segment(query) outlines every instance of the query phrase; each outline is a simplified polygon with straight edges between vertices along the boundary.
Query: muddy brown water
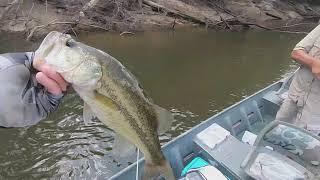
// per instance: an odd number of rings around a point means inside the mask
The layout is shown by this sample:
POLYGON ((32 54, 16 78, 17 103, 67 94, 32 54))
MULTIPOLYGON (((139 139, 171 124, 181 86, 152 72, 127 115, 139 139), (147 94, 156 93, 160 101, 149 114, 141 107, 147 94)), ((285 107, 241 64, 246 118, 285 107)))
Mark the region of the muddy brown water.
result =
MULTIPOLYGON (((240 33, 210 32, 198 30, 189 30, 176 32, 153 32, 137 34, 133 36, 121 37, 117 34, 107 33, 98 33, 80 34, 79 39, 93 46, 108 52, 119 60, 137 76, 144 88, 157 104, 169 109, 176 116, 170 131, 160 137, 162 144, 184 132, 225 108, 266 86, 280 79, 296 69, 297 65, 289 58, 289 54, 294 45, 301 39, 302 35, 268 32, 244 32, 240 33)), ((64 99, 59 109, 48 118, 35 126, 25 128, 9 129, 0 129, 0 179, 67 179, 71 177, 78 179, 85 179, 106 178, 128 165, 128 162, 115 162, 110 153, 113 141, 113 133, 98 121, 86 127, 81 119, 82 111, 82 103, 76 94, 69 94, 64 99)), ((0 33, 0 53, 22 51, 32 51, 37 47, 37 43, 24 42, 20 37, 0 33)))

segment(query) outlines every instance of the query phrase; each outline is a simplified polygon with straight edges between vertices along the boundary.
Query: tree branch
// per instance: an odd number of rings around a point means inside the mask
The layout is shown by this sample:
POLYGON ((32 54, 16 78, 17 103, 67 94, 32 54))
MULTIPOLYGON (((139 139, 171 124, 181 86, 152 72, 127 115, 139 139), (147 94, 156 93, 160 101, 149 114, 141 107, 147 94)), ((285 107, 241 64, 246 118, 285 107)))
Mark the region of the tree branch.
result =
POLYGON ((6 15, 12 10, 14 6, 18 4, 20 1, 21 0, 14 0, 10 3, 9 3, 8 7, 7 5, 3 12, 4 13, 0 14, 0 22, 5 16, 6 15))

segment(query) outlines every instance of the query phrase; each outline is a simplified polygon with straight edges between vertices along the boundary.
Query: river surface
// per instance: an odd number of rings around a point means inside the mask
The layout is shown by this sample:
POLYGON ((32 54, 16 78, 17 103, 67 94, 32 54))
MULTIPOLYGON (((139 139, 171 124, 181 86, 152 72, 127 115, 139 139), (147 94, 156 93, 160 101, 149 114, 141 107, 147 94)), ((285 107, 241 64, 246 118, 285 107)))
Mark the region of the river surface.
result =
MULTIPOLYGON (((170 110, 176 116, 170 131, 160 137, 162 145, 167 142, 225 108, 266 86, 280 79, 296 69, 297 65, 288 57, 294 45, 303 37, 301 35, 269 32, 244 32, 240 33, 212 32, 197 30, 173 32, 158 32, 142 33, 131 36, 122 37, 117 34, 108 33, 80 34, 78 38, 82 41, 109 53, 118 59, 136 76, 155 103, 170 110)), ((0 179, 85 179, 106 178, 128 165, 128 162, 116 162, 110 153, 113 141, 113 132, 97 121, 85 127, 82 118, 82 102, 76 94, 68 94, 64 99, 59 109, 48 118, 35 126, 25 128, 9 129, 0 129, 0 179)), ((38 43, 25 42, 19 37, 6 34, 0 34, 0 53, 19 51, 32 51, 37 47, 38 43)))

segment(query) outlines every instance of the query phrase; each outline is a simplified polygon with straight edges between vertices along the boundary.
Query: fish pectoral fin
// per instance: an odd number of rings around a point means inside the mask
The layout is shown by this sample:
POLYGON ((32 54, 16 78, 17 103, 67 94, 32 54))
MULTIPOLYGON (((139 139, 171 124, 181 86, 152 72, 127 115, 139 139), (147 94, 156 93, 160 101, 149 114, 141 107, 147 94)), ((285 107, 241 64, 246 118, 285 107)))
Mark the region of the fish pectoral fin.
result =
POLYGON ((163 134, 167 131, 170 130, 172 123, 174 118, 171 112, 157 105, 153 105, 154 108, 156 112, 158 123, 158 134, 163 134))
POLYGON ((92 119, 96 117, 96 116, 93 112, 90 107, 87 103, 84 103, 83 112, 83 116, 84 124, 87 125, 93 122, 92 119))
POLYGON ((113 156, 123 158, 131 157, 131 156, 135 155, 136 151, 136 146, 130 142, 125 138, 122 136, 118 134, 116 134, 113 146, 112 151, 113 156))

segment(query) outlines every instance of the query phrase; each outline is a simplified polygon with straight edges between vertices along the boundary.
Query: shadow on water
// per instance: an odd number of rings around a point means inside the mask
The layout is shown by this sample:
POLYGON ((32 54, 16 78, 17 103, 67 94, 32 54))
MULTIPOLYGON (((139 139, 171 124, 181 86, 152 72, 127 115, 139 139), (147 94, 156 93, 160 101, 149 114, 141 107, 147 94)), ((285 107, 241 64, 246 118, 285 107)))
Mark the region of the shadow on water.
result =
MULTIPOLYGON (((303 37, 289 34, 266 32, 229 33, 220 32, 187 31, 175 32, 161 32, 143 33, 127 37, 121 37, 117 34, 81 34, 79 38, 88 44, 108 52, 119 60, 136 75, 146 90, 156 103, 172 111, 176 118, 170 131, 160 137, 163 144, 187 130, 226 107, 240 100, 291 72, 297 67, 288 57, 292 47, 303 37)), ((65 98, 58 111, 52 114, 49 118, 34 126, 26 128, 10 129, 0 129, 0 140, 3 144, 0 148, 0 178, 38 179, 59 178, 66 179, 72 177, 80 178, 89 177, 93 179, 99 177, 107 177, 126 166, 128 162, 115 162, 110 153, 113 141, 113 132, 97 121, 86 127, 82 120, 82 101, 74 94, 69 94, 65 98)), ((29 51, 35 49, 37 45, 25 42, 16 37, 0 33, 0 53, 18 51, 29 51)))

